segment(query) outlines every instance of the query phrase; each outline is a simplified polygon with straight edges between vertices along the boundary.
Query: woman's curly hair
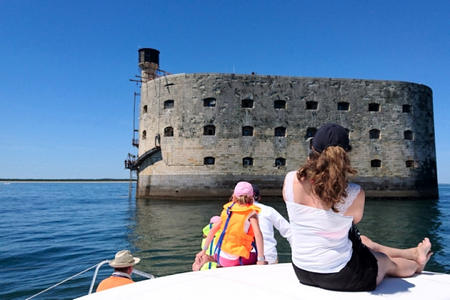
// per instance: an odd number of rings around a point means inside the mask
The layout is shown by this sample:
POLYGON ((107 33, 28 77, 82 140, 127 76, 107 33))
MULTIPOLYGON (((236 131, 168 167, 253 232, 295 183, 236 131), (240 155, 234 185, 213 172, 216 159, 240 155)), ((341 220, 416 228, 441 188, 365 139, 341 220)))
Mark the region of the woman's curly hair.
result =
POLYGON ((314 192, 322 201, 328 205, 331 205, 332 210, 337 213, 336 204, 342 201, 347 195, 346 189, 348 184, 348 176, 356 174, 356 170, 351 167, 350 160, 346 151, 341 146, 328 146, 321 154, 313 149, 312 149, 308 160, 297 172, 297 177, 300 181, 305 180, 310 180, 314 192))

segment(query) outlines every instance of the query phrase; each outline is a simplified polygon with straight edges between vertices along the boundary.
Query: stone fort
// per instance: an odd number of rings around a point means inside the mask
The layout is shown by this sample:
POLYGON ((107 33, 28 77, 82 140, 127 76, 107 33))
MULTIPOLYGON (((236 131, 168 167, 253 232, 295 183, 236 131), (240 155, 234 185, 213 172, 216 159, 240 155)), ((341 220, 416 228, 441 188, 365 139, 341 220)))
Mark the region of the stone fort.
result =
POLYGON ((330 122, 338 123, 348 130, 352 146, 350 154, 352 165, 359 173, 351 180, 362 185, 368 197, 401 198, 405 197, 434 198, 438 197, 434 132, 432 90, 424 85, 406 82, 377 80, 322 78, 210 73, 178 74, 158 76, 159 60, 159 51, 151 48, 139 49, 139 63, 142 79, 140 95, 138 157, 127 166, 138 173, 136 198, 202 198, 229 197, 235 184, 242 180, 257 184, 264 196, 280 196, 285 173, 299 168, 307 158, 310 138, 321 125, 330 122))

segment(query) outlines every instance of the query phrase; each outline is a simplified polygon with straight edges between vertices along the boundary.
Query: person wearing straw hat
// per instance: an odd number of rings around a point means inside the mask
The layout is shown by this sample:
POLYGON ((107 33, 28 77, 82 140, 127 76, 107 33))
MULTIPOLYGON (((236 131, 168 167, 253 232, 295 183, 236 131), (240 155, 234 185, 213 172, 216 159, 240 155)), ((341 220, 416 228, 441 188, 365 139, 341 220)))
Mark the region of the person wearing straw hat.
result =
POLYGON ((115 258, 113 260, 109 261, 109 265, 115 269, 111 276, 101 281, 97 288, 96 292, 102 291, 108 289, 135 282, 131 278, 131 274, 133 270, 133 266, 140 262, 140 258, 133 257, 129 250, 121 250, 115 254, 115 258))

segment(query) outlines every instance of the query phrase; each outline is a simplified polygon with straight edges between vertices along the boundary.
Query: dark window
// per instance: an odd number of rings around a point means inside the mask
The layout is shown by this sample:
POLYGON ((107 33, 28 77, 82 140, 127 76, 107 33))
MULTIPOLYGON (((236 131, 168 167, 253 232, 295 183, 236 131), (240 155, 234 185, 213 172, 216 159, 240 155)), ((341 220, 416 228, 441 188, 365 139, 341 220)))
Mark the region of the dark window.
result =
POLYGON ((245 167, 254 165, 253 164, 253 158, 249 157, 245 157, 244 159, 243 157, 243 166, 245 167))
POLYGON ((412 108, 411 105, 407 104, 406 104, 402 106, 402 112, 405 113, 411 113, 412 108))
POLYGON ((404 139, 407 140, 412 140, 413 138, 413 132, 409 130, 405 130, 407 131, 404 131, 404 139))
POLYGON ((213 157, 204 157, 204 165, 214 165, 215 163, 215 158, 213 157))
POLYGON ((369 111, 376 111, 376 112, 380 111, 380 104, 378 103, 369 103, 368 108, 369 111))
POLYGON ((317 130, 317 128, 312 127, 308 127, 306 131, 305 140, 311 137, 315 137, 314 136, 317 130))
POLYGON ((274 134, 276 136, 282 136, 282 137, 286 136, 286 128, 284 127, 277 127, 276 129, 275 127, 274 134))
POLYGON ((164 101, 164 109, 169 109, 174 107, 174 100, 168 100, 164 101))
POLYGON ((377 159, 373 160, 371 160, 371 167, 376 168, 381 167, 381 161, 377 159))
POLYGON ((406 167, 409 168, 414 168, 415 166, 415 161, 413 160, 407 160, 405 163, 406 167))
POLYGON ((369 138, 372 139, 379 139, 380 137, 380 130, 376 129, 373 129, 369 131, 369 138))
POLYGON ((286 164, 286 159, 282 158, 283 157, 279 157, 275 159, 275 166, 277 167, 281 166, 285 166, 286 164))
POLYGON ((142 139, 146 139, 146 130, 143 130, 142 135, 142 139))
POLYGON ((143 113, 147 113, 148 111, 148 107, 149 106, 145 105, 143 107, 143 113))
POLYGON ((243 99, 241 105, 242 108, 253 108, 253 103, 254 101, 250 99, 243 99))
POLYGON ((204 130, 203 134, 206 135, 215 135, 215 126, 213 125, 206 125, 205 127, 204 125, 204 130))
POLYGON ((242 127, 242 136, 253 136, 253 127, 249 126, 246 126, 242 127))
POLYGON ((348 111, 349 109, 349 103, 347 102, 338 102, 337 107, 338 110, 344 111, 348 111))
POLYGON ((173 136, 173 128, 171 127, 168 127, 164 128, 164 136, 169 137, 169 136, 173 136))
POLYGON ((307 101, 306 104, 306 109, 309 110, 317 110, 318 104, 318 102, 314 101, 307 101))
POLYGON ((282 100, 275 100, 274 103, 274 108, 277 109, 285 109, 286 107, 286 101, 282 100))
POLYGON ((206 107, 215 107, 216 105, 216 99, 214 98, 207 98, 203 99, 203 106, 206 107))

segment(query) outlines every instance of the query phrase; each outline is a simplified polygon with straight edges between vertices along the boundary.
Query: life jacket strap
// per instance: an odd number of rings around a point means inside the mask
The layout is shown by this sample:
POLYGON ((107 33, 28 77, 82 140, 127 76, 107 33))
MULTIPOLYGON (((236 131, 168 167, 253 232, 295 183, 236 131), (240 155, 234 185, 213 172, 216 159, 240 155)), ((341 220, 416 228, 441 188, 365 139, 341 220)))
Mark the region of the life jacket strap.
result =
POLYGON ((220 236, 218 241, 214 252, 217 253, 217 264, 221 265, 220 264, 220 255, 223 239, 227 229, 232 213, 231 208, 234 206, 235 202, 233 202, 227 209, 227 219, 225 223, 224 228, 220 236))

